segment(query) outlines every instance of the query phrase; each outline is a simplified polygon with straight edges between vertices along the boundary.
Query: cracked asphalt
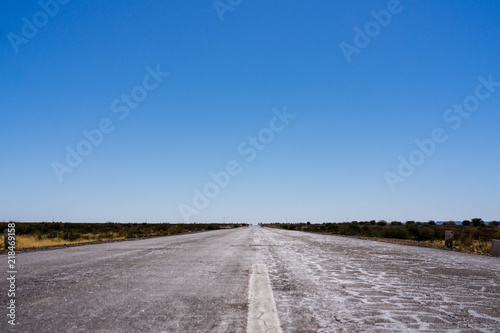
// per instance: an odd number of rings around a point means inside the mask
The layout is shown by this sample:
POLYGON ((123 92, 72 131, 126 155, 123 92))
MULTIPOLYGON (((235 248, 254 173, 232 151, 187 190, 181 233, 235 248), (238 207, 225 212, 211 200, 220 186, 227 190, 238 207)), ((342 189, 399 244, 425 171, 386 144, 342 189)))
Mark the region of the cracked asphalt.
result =
POLYGON ((0 332, 246 332, 249 314, 249 283, 253 265, 266 265, 282 332, 500 332, 500 258, 347 238, 255 227, 230 230, 222 230, 142 240, 102 244, 17 254, 16 327, 7 324, 7 255, 0 256, 1 296, 4 314, 0 324, 0 332))

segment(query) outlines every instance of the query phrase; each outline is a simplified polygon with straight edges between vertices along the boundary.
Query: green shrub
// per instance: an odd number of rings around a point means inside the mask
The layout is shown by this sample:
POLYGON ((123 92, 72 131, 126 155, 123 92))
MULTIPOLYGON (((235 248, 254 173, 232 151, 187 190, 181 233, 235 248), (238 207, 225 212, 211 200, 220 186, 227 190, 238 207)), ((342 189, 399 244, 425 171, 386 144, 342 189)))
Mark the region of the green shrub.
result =
POLYGON ((473 218, 471 221, 472 225, 475 226, 480 226, 482 223, 484 226, 484 220, 483 222, 481 218, 473 218))
POLYGON ((327 223, 326 226, 326 231, 329 232, 337 232, 339 228, 339 226, 335 223, 327 223))
POLYGON ((361 229, 359 225, 360 224, 354 223, 344 223, 346 224, 342 224, 340 228, 340 233, 344 235, 352 235, 350 236, 358 235, 361 233, 361 229))
POLYGON ((50 230, 52 231, 49 231, 46 235, 47 238, 52 239, 57 238, 59 237, 59 233, 55 230, 50 230))
POLYGON ((466 234, 458 238, 457 244, 462 246, 469 247, 473 245, 473 240, 471 235, 470 234, 466 234))
POLYGON ((411 238, 412 238, 416 239, 418 235, 418 225, 414 224, 406 224, 405 227, 407 230, 411 238))
POLYGON ((62 239, 64 240, 71 241, 75 241, 79 239, 80 237, 80 236, 72 231, 66 231, 62 233, 62 239))
POLYGON ((431 227, 415 224, 411 223, 413 224, 407 224, 406 226, 406 230, 407 230, 410 237, 418 241, 420 241, 431 240, 435 238, 434 229, 431 227))
MULTIPOLYGON (((220 226, 216 224, 211 224, 207 226, 206 230, 219 230, 220 228, 220 226)), ((182 230, 177 231, 179 232, 182 230)))
POLYGON ((422 241, 433 240, 435 236, 434 235, 434 230, 425 226, 421 226, 423 227, 419 227, 419 235, 417 239, 418 241, 422 241))
POLYGON ((410 238, 410 234, 407 229, 401 226, 394 226, 392 225, 388 227, 390 228, 384 228, 382 232, 382 237, 386 238, 403 239, 408 239, 410 238))
POLYGON ((125 235, 124 237, 127 238, 137 238, 137 234, 132 230, 128 230, 125 235))

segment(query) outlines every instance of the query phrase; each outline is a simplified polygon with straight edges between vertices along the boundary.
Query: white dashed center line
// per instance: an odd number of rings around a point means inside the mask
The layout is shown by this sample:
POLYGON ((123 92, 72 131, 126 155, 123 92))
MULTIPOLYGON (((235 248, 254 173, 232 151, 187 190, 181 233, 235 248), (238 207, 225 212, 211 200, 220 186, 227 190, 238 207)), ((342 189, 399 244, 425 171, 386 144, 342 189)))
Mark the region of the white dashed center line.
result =
POLYGON ((255 264, 253 267, 250 279, 249 296, 249 303, 250 301, 247 329, 247 333, 259 333, 263 332, 270 333, 282 333, 275 303, 266 265, 262 264, 255 264))

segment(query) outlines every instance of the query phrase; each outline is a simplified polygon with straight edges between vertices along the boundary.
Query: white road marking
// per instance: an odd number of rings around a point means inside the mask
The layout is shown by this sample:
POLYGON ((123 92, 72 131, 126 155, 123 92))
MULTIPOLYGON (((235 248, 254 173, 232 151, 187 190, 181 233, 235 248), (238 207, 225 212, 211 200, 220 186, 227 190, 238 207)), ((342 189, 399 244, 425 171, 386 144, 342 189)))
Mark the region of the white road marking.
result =
POLYGON ((247 333, 258 333, 262 332, 271 333, 282 333, 275 303, 266 265, 262 264, 254 264, 250 278, 249 299, 250 304, 249 309, 247 329, 247 333))

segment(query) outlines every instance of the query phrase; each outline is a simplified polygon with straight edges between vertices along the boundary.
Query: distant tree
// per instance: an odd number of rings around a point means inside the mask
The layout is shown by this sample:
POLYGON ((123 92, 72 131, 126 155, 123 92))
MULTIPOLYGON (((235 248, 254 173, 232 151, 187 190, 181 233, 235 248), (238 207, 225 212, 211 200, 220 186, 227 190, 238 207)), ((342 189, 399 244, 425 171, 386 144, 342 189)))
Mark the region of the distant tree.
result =
POLYGON ((431 220, 426 223, 429 225, 436 225, 436 222, 432 220, 431 220))
POLYGON ((468 220, 463 220, 462 222, 462 226, 470 226, 471 224, 472 223, 468 220))
POLYGON ((406 221, 406 225, 413 224, 416 222, 414 221, 406 221))
POLYGON ((488 226, 497 227, 500 225, 500 222, 496 221, 492 221, 490 222, 489 222, 488 226))
POLYGON ((381 220, 376 223, 376 224, 380 226, 386 226, 387 224, 388 223, 384 220, 381 220))
POLYGON ((402 222, 397 221, 393 221, 389 224, 392 226, 397 226, 402 225, 402 222))
POLYGON ((472 220, 471 218, 472 225, 475 226, 480 226, 482 221, 484 225, 484 221, 480 218, 473 218, 472 220))
POLYGON ((449 220, 451 221, 445 222, 444 221, 443 225, 447 225, 451 226, 456 225, 455 221, 449 220))
POLYGON ((308 220, 307 225, 310 225, 312 223, 309 221, 308 220))
POLYGON ((376 223, 376 221, 375 220, 371 220, 370 223, 370 225, 375 225, 376 223))

